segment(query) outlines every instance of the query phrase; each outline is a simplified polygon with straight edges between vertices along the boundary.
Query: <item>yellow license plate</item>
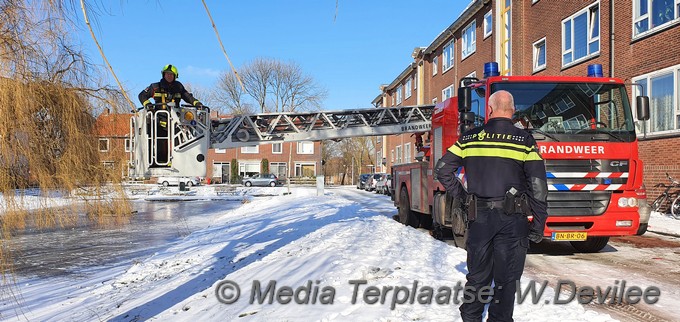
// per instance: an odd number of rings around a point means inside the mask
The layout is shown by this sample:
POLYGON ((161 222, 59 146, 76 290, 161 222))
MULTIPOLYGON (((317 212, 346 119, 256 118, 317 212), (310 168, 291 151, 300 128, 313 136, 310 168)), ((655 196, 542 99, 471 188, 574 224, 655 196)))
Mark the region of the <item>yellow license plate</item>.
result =
POLYGON ((553 232, 552 235, 551 240, 556 241, 583 241, 587 239, 587 232, 553 232))

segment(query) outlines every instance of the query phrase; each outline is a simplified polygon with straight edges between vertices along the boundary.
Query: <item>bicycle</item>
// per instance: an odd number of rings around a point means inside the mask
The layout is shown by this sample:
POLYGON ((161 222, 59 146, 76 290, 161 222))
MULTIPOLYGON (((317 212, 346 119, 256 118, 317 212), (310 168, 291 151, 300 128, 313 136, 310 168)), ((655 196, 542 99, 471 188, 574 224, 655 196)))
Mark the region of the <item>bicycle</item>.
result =
POLYGON ((655 199, 651 206, 652 210, 658 212, 660 208, 672 199, 671 208, 670 206, 671 215, 677 219, 680 219, 680 182, 671 177, 668 173, 665 174, 671 183, 671 185, 667 185, 663 183, 656 184, 654 187, 663 187, 665 188, 664 192, 655 199), (671 193, 668 192, 673 188, 677 188, 679 189, 671 193))

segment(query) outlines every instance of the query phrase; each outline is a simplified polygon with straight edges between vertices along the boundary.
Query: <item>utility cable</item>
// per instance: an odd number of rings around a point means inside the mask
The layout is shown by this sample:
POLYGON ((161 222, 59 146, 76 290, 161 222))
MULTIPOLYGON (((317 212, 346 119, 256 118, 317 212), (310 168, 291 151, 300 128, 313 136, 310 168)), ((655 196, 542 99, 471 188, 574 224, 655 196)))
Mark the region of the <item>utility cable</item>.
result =
POLYGON ((87 12, 85 6, 84 0, 80 0, 80 2, 85 22, 95 43, 99 50, 99 51, 107 66, 117 83, 123 95, 132 107, 132 111, 136 111, 136 106, 128 96, 126 92, 105 55, 102 48, 99 43, 94 33, 88 18, 87 12))
POLYGON ((202 1, 213 28, 215 32, 223 53, 227 60, 243 91, 245 92, 245 87, 238 73, 234 67, 228 56, 220 36, 213 19, 205 1, 206 0, 202 0, 202 1))

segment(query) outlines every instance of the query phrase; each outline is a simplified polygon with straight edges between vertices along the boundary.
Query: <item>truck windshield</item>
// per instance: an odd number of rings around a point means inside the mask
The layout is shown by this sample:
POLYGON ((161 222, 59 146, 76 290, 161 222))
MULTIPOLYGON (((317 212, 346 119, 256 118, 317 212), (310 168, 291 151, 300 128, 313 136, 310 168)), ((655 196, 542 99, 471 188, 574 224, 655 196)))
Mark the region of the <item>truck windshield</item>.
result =
POLYGON ((492 91, 506 90, 513 94, 516 110, 513 120, 518 127, 548 134, 583 134, 604 133, 617 141, 629 141, 635 138, 634 125, 631 110, 624 85, 620 84, 585 83, 497 83, 492 85, 492 91))

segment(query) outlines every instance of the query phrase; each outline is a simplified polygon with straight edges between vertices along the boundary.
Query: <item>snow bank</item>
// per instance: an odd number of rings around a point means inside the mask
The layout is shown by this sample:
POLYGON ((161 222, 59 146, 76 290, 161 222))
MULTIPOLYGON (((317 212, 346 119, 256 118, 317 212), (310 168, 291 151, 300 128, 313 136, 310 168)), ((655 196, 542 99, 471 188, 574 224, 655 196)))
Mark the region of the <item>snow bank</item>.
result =
MULTIPOLYGON (((194 233, 160 253, 130 267, 110 270, 84 279, 20 281, 19 285, 23 291, 23 318, 30 320, 151 320, 290 321, 330 320, 347 321, 459 321, 458 305, 451 302, 440 305, 431 299, 430 304, 397 304, 394 299, 396 287, 419 290, 425 286, 454 288, 458 283, 465 284, 466 252, 432 238, 423 231, 405 227, 389 218, 396 212, 388 197, 356 191, 350 188, 327 189, 325 196, 316 197, 314 188, 295 188, 292 195, 257 198, 235 210, 224 213, 207 228, 194 233), (274 280, 278 291, 287 285, 294 290, 306 287, 312 292, 308 304, 269 302, 267 296, 261 304, 257 297, 250 304, 250 297, 255 281, 259 281, 263 291, 274 280), (226 280, 239 284, 241 297, 232 304, 223 304, 216 298, 216 287, 223 287, 226 280), (362 295, 370 287, 376 287, 385 297, 383 303, 368 304, 362 295), (328 301, 330 290, 334 291, 332 304, 321 304, 328 301), (358 296, 353 300, 355 289, 358 296)), ((609 321, 611 317, 586 310, 578 304, 548 305, 542 299, 536 304, 526 303, 515 307, 515 321, 609 321)), ((0 318, 12 318, 12 312, 20 312, 10 303, 3 303, 0 318)), ((542 296, 552 300, 553 290, 549 289, 542 296)), ((234 293, 227 287, 222 294, 226 298, 234 293)), ((397 295, 403 297, 404 289, 397 295)))

